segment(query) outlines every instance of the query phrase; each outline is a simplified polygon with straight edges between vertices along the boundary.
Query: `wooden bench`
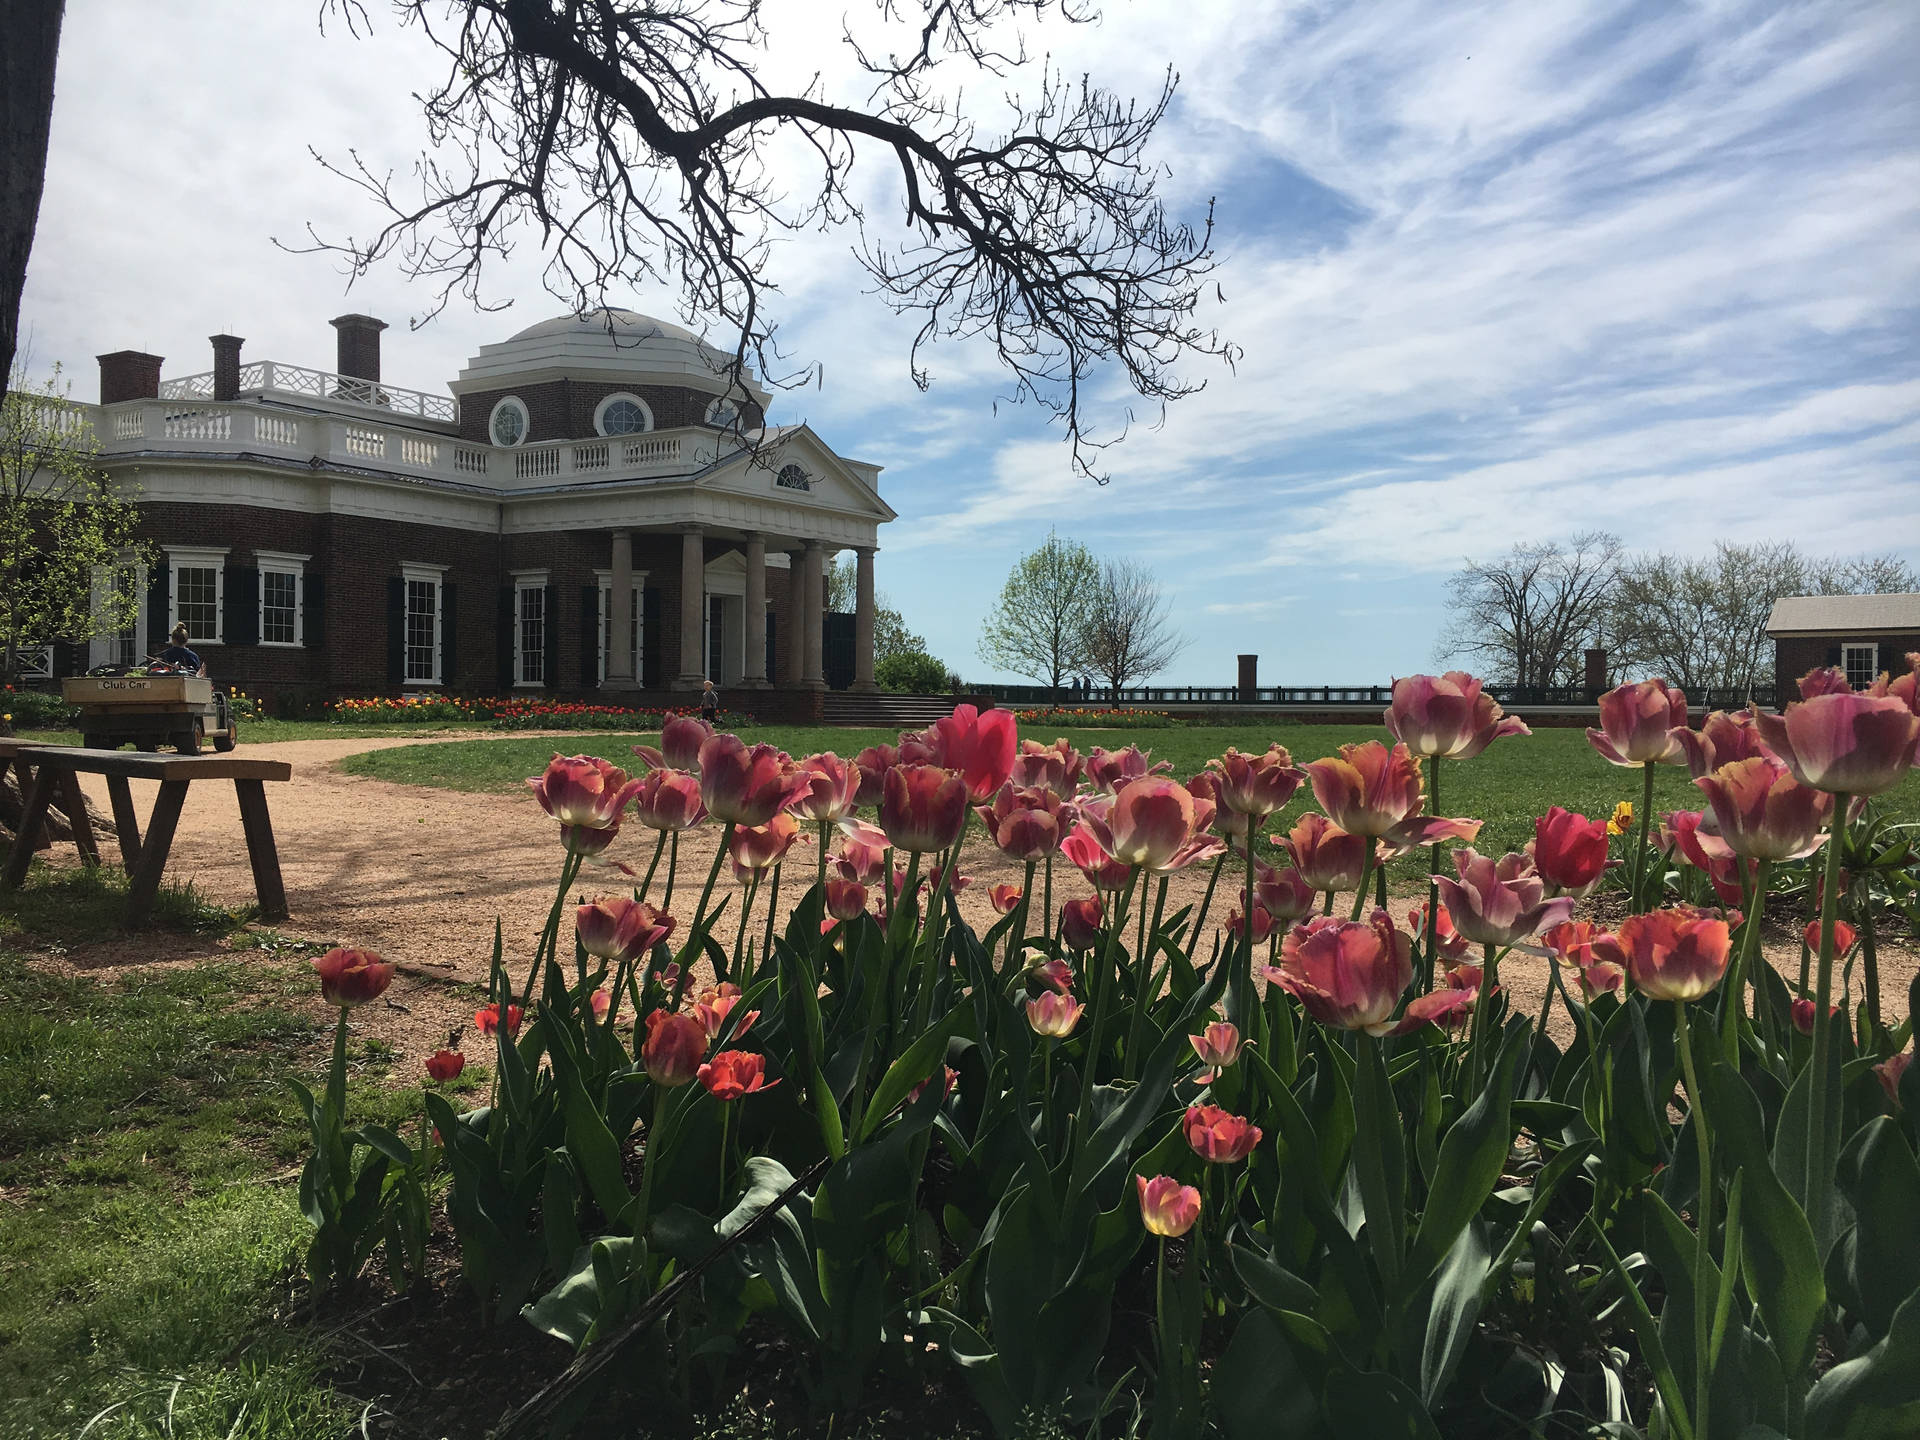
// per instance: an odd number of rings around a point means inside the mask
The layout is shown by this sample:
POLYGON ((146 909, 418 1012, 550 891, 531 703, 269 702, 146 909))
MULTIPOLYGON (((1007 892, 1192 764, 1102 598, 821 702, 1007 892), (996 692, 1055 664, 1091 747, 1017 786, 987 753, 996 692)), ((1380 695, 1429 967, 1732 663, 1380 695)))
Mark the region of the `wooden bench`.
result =
POLYGON ((262 921, 287 919, 288 909, 263 783, 290 780, 291 763, 226 755, 165 755, 0 741, 9 747, 5 758, 25 777, 31 771, 22 821, 0 880, 0 888, 13 889, 24 880, 34 848, 32 837, 41 829, 48 807, 56 801, 69 820, 83 864, 98 865, 99 850, 78 782, 80 772, 105 776, 123 861, 130 877, 127 924, 137 927, 148 923, 189 786, 195 780, 233 780, 262 921), (160 789, 143 840, 128 783, 133 779, 157 780, 160 789))

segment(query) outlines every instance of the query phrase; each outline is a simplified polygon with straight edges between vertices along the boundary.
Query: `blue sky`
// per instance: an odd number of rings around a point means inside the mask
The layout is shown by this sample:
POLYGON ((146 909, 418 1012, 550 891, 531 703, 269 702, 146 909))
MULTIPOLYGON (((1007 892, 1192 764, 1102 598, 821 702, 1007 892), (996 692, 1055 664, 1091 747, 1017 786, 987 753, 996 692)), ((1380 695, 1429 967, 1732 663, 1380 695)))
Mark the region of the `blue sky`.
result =
MULTIPOLYGON (((1057 426, 1002 399, 1009 387, 977 345, 936 347, 926 395, 907 378, 909 328, 868 295, 845 232, 797 236, 773 253, 783 347, 824 365, 823 384, 778 400, 776 419, 806 418, 841 452, 886 466, 882 489, 902 517, 884 533, 879 583, 948 664, 978 679, 977 627, 1011 562, 1053 527, 1102 551, 1146 560, 1169 588, 1188 646, 1166 681, 1230 684, 1236 653, 1257 652, 1265 683, 1369 683, 1432 665, 1447 576, 1468 556, 1603 525, 1639 547, 1702 551, 1718 540, 1793 539, 1815 552, 1920 551, 1920 8, 1889 3, 1765 4, 1152 3, 1109 4, 1099 25, 1035 29, 1028 48, 1126 92, 1150 94, 1166 64, 1181 72, 1180 100, 1155 143, 1175 209, 1193 213, 1217 196, 1221 293, 1201 314, 1245 351, 1238 367, 1194 366, 1208 387, 1106 453, 1107 487, 1075 475, 1057 426)), ((208 368, 207 334, 244 334, 249 357, 330 364, 330 315, 360 308, 390 319, 385 372, 394 382, 436 389, 476 347, 555 311, 532 254, 517 255, 489 287, 507 315, 454 308, 410 335, 427 296, 390 270, 345 291, 337 264, 276 249, 310 221, 331 234, 369 229, 372 213, 308 159, 307 144, 404 168, 423 141, 408 89, 424 83, 421 45, 384 16, 372 41, 317 35, 311 4, 162 7, 125 0, 69 0, 47 191, 22 320, 40 367, 60 360, 90 397, 96 352, 136 346, 167 355, 169 374, 208 368)), ((850 96, 855 82, 819 6, 773 0, 776 69, 850 96)), ((884 225, 898 209, 890 171, 876 163, 857 176, 870 215, 884 225)), ((1095 418, 1116 425, 1129 397, 1101 376, 1095 418)), ((625 296, 634 307, 674 315, 671 295, 625 296)))

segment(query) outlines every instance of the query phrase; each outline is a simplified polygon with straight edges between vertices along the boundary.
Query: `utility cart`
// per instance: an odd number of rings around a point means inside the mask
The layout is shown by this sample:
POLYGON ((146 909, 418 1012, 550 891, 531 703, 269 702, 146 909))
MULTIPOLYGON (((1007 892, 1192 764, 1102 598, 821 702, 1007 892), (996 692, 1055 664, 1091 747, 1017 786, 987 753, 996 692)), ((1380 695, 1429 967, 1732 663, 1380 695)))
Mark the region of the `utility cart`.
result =
POLYGON ((120 673, 97 673, 62 680, 63 699, 78 709, 83 748, 111 750, 131 742, 138 750, 153 751, 168 745, 183 754, 199 753, 207 740, 221 753, 234 750, 238 737, 227 695, 206 678, 184 673, 167 673, 135 667, 120 673))

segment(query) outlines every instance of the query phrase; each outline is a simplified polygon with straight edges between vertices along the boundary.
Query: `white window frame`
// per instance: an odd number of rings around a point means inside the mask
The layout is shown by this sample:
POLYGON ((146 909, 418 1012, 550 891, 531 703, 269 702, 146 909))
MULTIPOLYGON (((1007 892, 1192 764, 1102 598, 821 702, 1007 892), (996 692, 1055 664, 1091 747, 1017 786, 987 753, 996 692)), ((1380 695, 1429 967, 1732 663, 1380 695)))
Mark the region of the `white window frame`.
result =
POLYGON ((725 396, 713 398, 706 410, 704 420, 707 425, 724 430, 738 430, 743 413, 743 407, 737 402, 725 396), (720 418, 719 413, 723 408, 728 412, 725 418, 720 418))
POLYGON ((649 433, 656 429, 656 421, 650 406, 640 396, 627 392, 615 392, 602 398, 596 406, 593 423, 596 434, 609 438, 627 438, 631 435, 649 433), (640 409, 646 421, 644 430, 636 432, 623 432, 617 436, 609 436, 605 426, 605 412, 615 403, 621 401, 630 402, 640 409))
POLYGON ((180 547, 165 546, 169 567, 169 605, 168 632, 180 623, 180 572, 184 569, 212 569, 215 576, 214 605, 214 633, 210 636, 189 634, 187 645, 222 645, 224 641, 224 592, 226 560, 230 548, 180 547))
MULTIPOLYGON (((146 638, 148 631, 148 592, 150 576, 148 566, 132 563, 136 557, 127 554, 117 564, 94 566, 91 579, 92 597, 91 609, 97 617, 114 569, 131 569, 136 601, 136 613, 129 637, 133 640, 130 664, 138 665, 145 657, 146 638)), ((114 654, 127 631, 93 634, 88 643, 88 668, 118 662, 114 654)))
POLYGON ((444 649, 444 574, 448 566, 421 562, 404 562, 400 568, 406 587, 402 615, 402 686, 440 687, 443 683, 444 649), (411 623, 411 586, 414 582, 431 584, 434 589, 433 668, 432 678, 410 678, 406 676, 408 643, 406 629, 411 623))
POLYGON ((524 401, 515 395, 508 395, 498 400, 489 413, 487 425, 487 440, 497 448, 517 448, 525 444, 530 434, 530 413, 524 401), (504 444, 495 436, 495 423, 502 410, 512 410, 517 412, 521 419, 521 432, 518 438, 509 444, 504 444))
POLYGON ((255 630, 262 646, 273 648, 300 648, 304 646, 304 567, 312 555, 256 550, 254 554, 259 576, 259 604, 255 630), (269 574, 290 575, 293 579, 293 640, 279 641, 266 639, 265 618, 267 589, 266 578, 269 574))
MULTIPOLYGON (((606 681, 609 652, 608 638, 611 592, 611 570, 595 569, 598 591, 597 628, 598 681, 603 685, 606 681)), ((644 595, 647 572, 636 570, 632 572, 633 588, 633 607, 631 615, 634 629, 634 678, 637 685, 641 680, 645 656, 644 595)))
POLYGON ((546 660, 551 647, 547 642, 550 638, 550 628, 555 622, 555 616, 546 613, 547 588, 549 583, 549 573, 546 569, 534 570, 518 570, 510 572, 514 583, 513 619, 514 688, 545 689, 550 687, 551 678, 546 675, 546 660), (524 647, 523 596, 529 591, 537 591, 541 594, 542 614, 542 646, 540 651, 542 678, 530 680, 525 677, 527 652, 524 647))
POLYGON ((1862 688, 1872 684, 1880 672, 1877 642, 1843 642, 1841 646, 1841 671, 1856 688, 1862 688), (1868 667, 1863 681, 1854 681, 1854 668, 1849 658, 1860 651, 1868 655, 1868 667))

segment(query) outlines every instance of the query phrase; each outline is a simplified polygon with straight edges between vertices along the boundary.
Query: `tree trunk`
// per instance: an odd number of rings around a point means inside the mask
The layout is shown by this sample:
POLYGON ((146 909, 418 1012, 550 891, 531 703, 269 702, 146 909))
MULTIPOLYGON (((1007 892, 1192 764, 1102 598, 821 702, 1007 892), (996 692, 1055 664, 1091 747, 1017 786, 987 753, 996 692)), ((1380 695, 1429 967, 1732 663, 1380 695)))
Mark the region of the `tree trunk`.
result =
POLYGON ((17 349, 19 312, 44 183, 54 92, 55 67, 63 15, 63 0, 0 0, 0 123, 0 399, 6 394, 17 349))

